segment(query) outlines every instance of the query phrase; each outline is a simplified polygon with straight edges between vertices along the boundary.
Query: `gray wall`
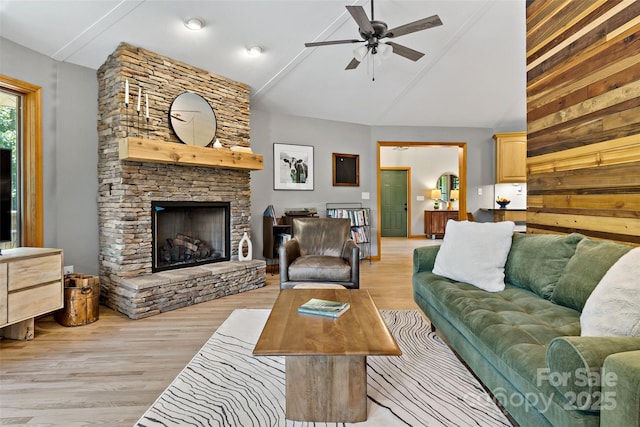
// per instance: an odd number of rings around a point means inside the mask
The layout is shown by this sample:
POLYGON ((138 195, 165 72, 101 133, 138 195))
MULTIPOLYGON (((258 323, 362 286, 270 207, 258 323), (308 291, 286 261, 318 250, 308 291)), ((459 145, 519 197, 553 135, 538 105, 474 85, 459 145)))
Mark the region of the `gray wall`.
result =
POLYGON ((43 145, 44 245, 64 249, 64 265, 74 265, 75 271, 90 274, 98 274, 98 262, 97 191, 97 92, 98 88, 95 70, 56 61, 0 37, 0 73, 42 87, 43 145))
POLYGON ((274 114, 253 109, 251 117, 251 146, 253 151, 264 156, 264 170, 251 172, 251 226, 254 257, 262 258, 262 215, 266 207, 270 204, 274 206, 277 216, 283 215, 285 208, 316 208, 320 216, 324 216, 326 203, 345 202, 362 202, 364 206, 375 208, 374 199, 375 194, 371 194, 372 200, 361 200, 361 192, 375 193, 376 178, 368 173, 369 168, 375 170, 376 159, 374 151, 369 150, 369 127, 354 124, 274 114), (273 143, 309 145, 314 147, 314 191, 273 190, 273 143), (332 187, 332 152, 360 155, 360 187, 332 187))
MULTIPOLYGON (((377 218, 377 202, 376 141, 441 142, 468 142, 467 172, 468 208, 483 220, 477 209, 481 206, 477 188, 494 183, 494 146, 492 129, 461 128, 376 127, 275 114, 253 109, 251 119, 251 142, 254 152, 264 155, 264 170, 251 172, 252 209, 251 226, 254 257, 262 259, 262 214, 267 205, 273 204, 279 217, 289 207, 316 207, 322 216, 327 202, 361 202, 372 209, 373 217, 377 218), (314 146, 315 191, 273 191, 273 146, 275 142, 314 146), (333 152, 360 155, 360 187, 332 187, 331 164, 333 152), (362 200, 362 192, 370 193, 370 200, 362 200)), ((97 170, 97 98, 98 88, 95 70, 56 61, 0 37, 0 73, 41 86, 43 90, 43 138, 44 210, 45 246, 64 248, 66 265, 74 265, 76 271, 91 274, 98 274, 97 170)), ((379 254, 374 239, 373 254, 379 254)), ((518 129, 503 129, 500 131, 514 131, 518 129)), ((377 234, 375 226, 371 233, 377 234)))
MULTIPOLYGON (((492 129, 470 128, 375 127, 315 119, 281 115, 253 109, 251 119, 251 144, 253 151, 264 155, 264 170, 251 172, 252 210, 251 225, 254 257, 262 258, 262 214, 267 205, 273 204, 279 217, 283 214, 285 208, 298 207, 315 207, 322 216, 327 202, 359 202, 372 209, 372 215, 377 224, 377 141, 428 142, 467 142, 467 209, 474 213, 479 220, 490 220, 477 211, 481 207, 481 197, 477 195, 477 189, 485 185, 494 185, 494 142, 492 129), (273 143, 301 144, 314 146, 315 171, 315 191, 273 191, 273 143), (360 154, 360 187, 332 187, 332 152, 360 154), (362 200, 362 192, 369 192, 370 200, 362 200)), ((377 228, 374 222, 372 253, 379 254, 376 240, 377 228)), ((418 223, 423 220, 415 213, 414 222, 418 223)), ((411 174, 420 174, 413 166, 411 174)), ((418 230, 419 226, 414 224, 411 231, 418 230)))

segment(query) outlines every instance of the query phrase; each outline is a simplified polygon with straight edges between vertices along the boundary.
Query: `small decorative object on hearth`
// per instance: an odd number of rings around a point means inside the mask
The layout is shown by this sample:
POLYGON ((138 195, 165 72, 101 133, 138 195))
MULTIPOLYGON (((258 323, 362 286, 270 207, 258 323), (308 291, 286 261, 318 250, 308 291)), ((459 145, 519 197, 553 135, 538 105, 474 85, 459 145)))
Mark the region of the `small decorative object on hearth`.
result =
POLYGON ((249 238, 247 232, 245 232, 242 238, 239 243, 238 250, 238 261, 248 261, 252 260, 252 243, 249 238), (246 256, 245 253, 245 244, 246 246, 246 256))
POLYGON ((506 209, 506 207, 510 202, 510 200, 504 197, 500 196, 499 196, 496 201, 498 205, 499 205, 501 209, 506 209))
POLYGON ((220 142, 218 138, 217 137, 213 145, 213 148, 220 149, 218 148, 222 148, 222 144, 220 142))

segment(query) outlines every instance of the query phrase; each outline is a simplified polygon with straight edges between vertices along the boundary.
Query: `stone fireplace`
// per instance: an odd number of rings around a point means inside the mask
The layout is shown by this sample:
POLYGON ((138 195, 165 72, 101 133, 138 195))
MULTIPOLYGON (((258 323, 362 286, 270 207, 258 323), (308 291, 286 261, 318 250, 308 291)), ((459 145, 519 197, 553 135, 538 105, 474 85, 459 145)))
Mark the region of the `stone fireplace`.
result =
POLYGON ((99 116, 98 207, 99 219, 101 303, 136 319, 264 286, 266 278, 264 260, 238 262, 237 244, 246 231, 250 236, 250 168, 241 167, 246 156, 229 149, 234 146, 249 147, 249 88, 245 85, 133 46, 122 43, 98 70, 99 92, 99 116), (206 98, 215 111, 218 125, 216 135, 224 146, 217 151, 224 161, 208 160, 215 148, 184 146, 169 129, 168 112, 173 98, 186 91, 193 91, 206 98), (124 103, 124 84, 126 78, 134 94, 140 86, 149 99, 149 120, 140 120, 131 105, 126 109, 124 103), (140 161, 128 151, 141 146, 152 154, 140 161), (166 160, 152 157, 167 152, 166 160), (162 224, 165 214, 173 225, 162 224), (179 150, 191 149, 188 155, 179 150))

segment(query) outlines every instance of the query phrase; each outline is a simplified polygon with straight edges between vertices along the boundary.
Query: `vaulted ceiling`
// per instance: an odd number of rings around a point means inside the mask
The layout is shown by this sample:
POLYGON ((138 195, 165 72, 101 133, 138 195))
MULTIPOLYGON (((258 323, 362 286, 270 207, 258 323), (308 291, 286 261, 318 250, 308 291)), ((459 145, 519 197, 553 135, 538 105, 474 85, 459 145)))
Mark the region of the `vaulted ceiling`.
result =
POLYGON ((97 69, 120 42, 126 42, 250 85, 253 108, 286 114, 372 125, 477 127, 507 130, 526 130, 525 2, 520 0, 375 0, 375 19, 383 21, 391 28, 436 14, 444 24, 440 26, 395 38, 396 42, 426 54, 415 63, 396 54, 376 65, 365 59, 356 70, 344 70, 359 43, 306 48, 304 42, 359 38, 358 27, 344 6, 361 4, 370 17, 371 1, 353 0, 213 0, 205 1, 161 0, 42 0, 0 0, 0 36, 57 60, 97 69), (183 21, 191 17, 201 18, 206 23, 201 31, 188 30, 183 21), (258 57, 247 56, 246 48, 256 45, 262 47, 264 53, 258 57))

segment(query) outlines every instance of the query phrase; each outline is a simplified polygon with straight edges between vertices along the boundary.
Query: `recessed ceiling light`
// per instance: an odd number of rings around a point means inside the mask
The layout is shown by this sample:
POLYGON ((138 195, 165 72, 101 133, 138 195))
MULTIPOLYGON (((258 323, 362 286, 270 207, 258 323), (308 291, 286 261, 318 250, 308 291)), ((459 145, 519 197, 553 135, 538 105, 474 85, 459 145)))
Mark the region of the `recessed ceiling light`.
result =
POLYGON ((263 49, 259 46, 254 46, 247 49, 247 53, 249 56, 256 57, 261 55, 263 51, 263 49))
POLYGON ((189 18, 184 21, 184 24, 188 29, 193 30, 199 30, 203 28, 204 26, 204 22, 202 19, 198 18, 189 18))

